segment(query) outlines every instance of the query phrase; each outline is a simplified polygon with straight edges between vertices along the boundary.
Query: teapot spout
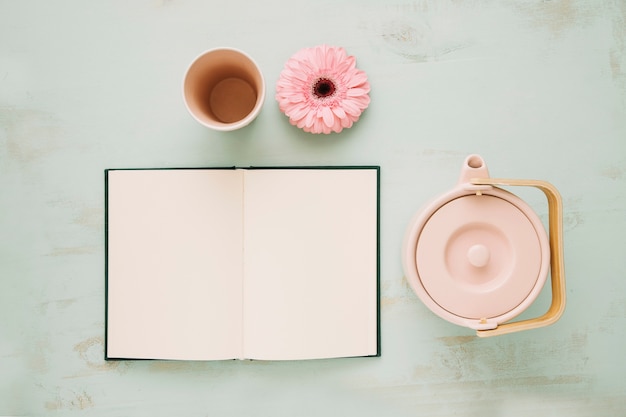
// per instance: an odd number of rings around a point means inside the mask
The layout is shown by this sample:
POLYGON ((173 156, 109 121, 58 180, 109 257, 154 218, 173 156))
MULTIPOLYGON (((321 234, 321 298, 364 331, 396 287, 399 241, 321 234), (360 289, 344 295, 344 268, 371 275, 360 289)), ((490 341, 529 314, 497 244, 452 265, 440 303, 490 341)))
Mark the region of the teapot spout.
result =
POLYGON ((489 172, 486 164, 481 156, 476 154, 473 154, 468 156, 465 160, 461 169, 461 172, 458 184, 466 184, 471 182, 471 179, 478 178, 489 178, 489 172))

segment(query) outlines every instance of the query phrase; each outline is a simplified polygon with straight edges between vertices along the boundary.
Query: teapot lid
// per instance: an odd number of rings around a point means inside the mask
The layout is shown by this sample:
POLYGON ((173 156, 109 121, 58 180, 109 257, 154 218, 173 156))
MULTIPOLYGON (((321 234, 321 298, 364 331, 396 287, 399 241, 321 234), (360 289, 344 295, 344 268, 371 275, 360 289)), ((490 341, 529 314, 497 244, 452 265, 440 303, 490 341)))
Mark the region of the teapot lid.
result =
POLYGON ((527 298, 538 279, 542 260, 541 245, 536 230, 522 211, 508 201, 496 196, 484 193, 480 195, 470 195, 457 198, 443 205, 432 214, 420 233, 415 256, 418 273, 422 284, 430 296, 444 309, 459 316, 471 319, 492 318, 507 313, 527 298))

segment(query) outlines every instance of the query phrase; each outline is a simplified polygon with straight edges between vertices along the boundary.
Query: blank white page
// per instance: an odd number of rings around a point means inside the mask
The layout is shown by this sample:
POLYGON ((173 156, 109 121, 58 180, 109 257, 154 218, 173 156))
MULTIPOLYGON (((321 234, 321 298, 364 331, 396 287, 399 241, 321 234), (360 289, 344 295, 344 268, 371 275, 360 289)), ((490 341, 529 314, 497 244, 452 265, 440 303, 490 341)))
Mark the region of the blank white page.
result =
POLYGON ((258 359, 283 360, 376 355, 377 348, 377 171, 373 169, 260 169, 246 171, 244 183, 244 352, 247 357, 258 359))
POLYGON ((241 358, 242 307, 241 302, 242 248, 242 172, 234 170, 166 170, 108 170, 108 254, 107 258, 108 278, 107 357, 112 358, 184 359, 191 360, 241 358))

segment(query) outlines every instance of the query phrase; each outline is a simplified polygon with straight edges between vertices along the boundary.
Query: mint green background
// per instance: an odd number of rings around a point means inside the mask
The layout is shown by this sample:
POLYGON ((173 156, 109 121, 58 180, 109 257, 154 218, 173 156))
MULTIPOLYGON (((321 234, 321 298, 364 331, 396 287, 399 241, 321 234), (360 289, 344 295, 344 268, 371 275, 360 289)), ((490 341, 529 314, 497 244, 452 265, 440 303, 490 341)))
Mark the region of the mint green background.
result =
MULTIPOLYGON (((626 416, 626 27, 626 2, 616 0, 439 1, 429 0, 223 1, 190 0, 86 1, 0 0, 0 415, 189 416, 415 416, 626 416), (382 357, 294 362, 104 362, 104 207, 103 172, 104 168, 288 164, 381 164, 381 213, 382 357), (454 186, 462 160, 471 152, 483 155, 493 176, 546 179, 556 185, 563 195, 568 307, 562 319, 552 327, 484 340, 433 315, 414 295, 403 277, 399 252, 406 223, 424 202, 454 186), (339 135, 312 136, 290 126, 273 99, 275 82, 286 60, 298 49, 323 43, 345 47, 371 79, 371 103, 359 122, 339 135), (184 109, 181 93, 182 76, 189 62, 202 51, 219 45, 244 49, 258 61, 266 78, 268 94, 262 113, 251 126, 233 133, 211 132, 194 122, 184 109)), ((547 207, 540 193, 519 191, 545 220, 547 207)), ((543 313, 550 298, 547 290, 526 316, 543 313)))

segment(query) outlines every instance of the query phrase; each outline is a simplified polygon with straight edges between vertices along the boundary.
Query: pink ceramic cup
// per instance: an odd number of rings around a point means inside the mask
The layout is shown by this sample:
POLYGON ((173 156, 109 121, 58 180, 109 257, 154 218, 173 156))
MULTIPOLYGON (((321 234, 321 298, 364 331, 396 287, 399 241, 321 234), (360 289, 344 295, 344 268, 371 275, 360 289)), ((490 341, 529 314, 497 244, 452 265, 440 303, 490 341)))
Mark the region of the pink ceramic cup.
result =
POLYGON ((201 54, 191 63, 184 77, 183 92, 185 104, 191 115, 201 124, 209 128, 220 131, 231 131, 244 127, 253 121, 259 113, 263 104, 265 96, 265 85, 263 76, 259 67, 252 58, 241 50, 223 47, 209 50, 201 54))

